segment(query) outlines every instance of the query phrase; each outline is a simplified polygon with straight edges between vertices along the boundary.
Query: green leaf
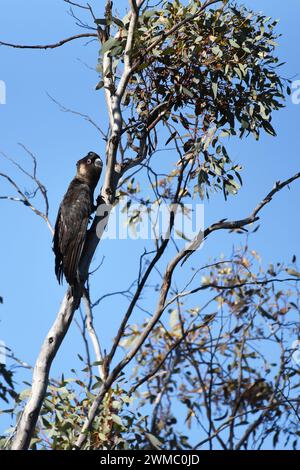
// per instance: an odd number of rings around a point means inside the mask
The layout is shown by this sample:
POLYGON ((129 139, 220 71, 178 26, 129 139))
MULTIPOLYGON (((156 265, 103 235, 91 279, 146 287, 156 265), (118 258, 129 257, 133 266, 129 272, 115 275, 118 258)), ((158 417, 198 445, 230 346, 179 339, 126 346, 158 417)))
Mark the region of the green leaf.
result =
POLYGON ((240 46, 235 40, 231 39, 229 41, 230 45, 234 47, 235 48, 240 48, 240 46))
POLYGON ((175 309, 170 313, 169 322, 170 326, 173 331, 176 326, 177 326, 179 322, 179 318, 177 309, 175 309))
POLYGON ((262 124, 267 133, 273 136, 276 136, 277 135, 276 132, 272 126, 268 121, 263 121, 262 124))
POLYGON ((118 415, 114 414, 112 414, 111 417, 114 422, 120 426, 124 426, 122 420, 118 415))
POLYGON ((161 449, 162 444, 160 440, 152 434, 150 433, 145 433, 146 436, 154 447, 159 450, 161 449))
POLYGON ((101 89, 104 85, 104 84, 103 80, 100 80, 97 85, 96 84, 95 90, 97 90, 101 89))
POLYGON ((296 277, 300 277, 300 273, 294 269, 290 268, 288 268, 287 267, 286 272, 289 274, 296 277))
POLYGON ((195 97, 194 96, 194 95, 190 90, 183 86, 182 85, 182 90, 184 94, 185 94, 191 98, 195 97))
POLYGON ((189 241, 190 243, 191 239, 190 239, 182 232, 178 230, 175 230, 175 232, 178 236, 186 241, 189 241))
POLYGON ((92 364, 92 366, 98 366, 103 364, 103 363, 102 359, 101 361, 94 361, 92 364))
POLYGON ((240 79, 242 79, 242 73, 240 69, 241 68, 235 67, 234 66, 234 70, 240 79))
POLYGON ((142 17, 145 18, 149 18, 154 15, 155 15, 157 11, 154 9, 150 10, 146 10, 143 14, 142 17))
POLYGON ((170 141, 174 139, 177 134, 177 131, 176 131, 174 132, 173 132, 169 138, 167 140, 165 144, 165 145, 169 145, 167 144, 170 143, 170 141))
POLYGON ((124 24, 120 19, 113 16, 112 17, 112 21, 118 26, 122 28, 124 28, 124 24))
POLYGON ((119 45, 120 43, 120 41, 118 39, 114 38, 110 38, 104 43, 101 49, 101 53, 104 54, 113 48, 119 45))
POLYGON ((212 89, 215 100, 217 97, 218 90, 218 86, 217 82, 212 82, 212 89))
POLYGON ((103 19, 95 19, 94 22, 98 25, 106 25, 107 23, 105 18, 103 19))
POLYGON ((219 55, 222 56, 223 54, 219 46, 214 46, 212 49, 213 54, 217 56, 219 55))
POLYGON ((262 316, 267 318, 271 320, 274 320, 274 317, 270 314, 264 309, 260 306, 259 305, 258 309, 262 316))
POLYGON ((20 392, 18 399, 21 401, 23 401, 23 400, 28 398, 31 394, 31 389, 24 389, 24 390, 20 392))

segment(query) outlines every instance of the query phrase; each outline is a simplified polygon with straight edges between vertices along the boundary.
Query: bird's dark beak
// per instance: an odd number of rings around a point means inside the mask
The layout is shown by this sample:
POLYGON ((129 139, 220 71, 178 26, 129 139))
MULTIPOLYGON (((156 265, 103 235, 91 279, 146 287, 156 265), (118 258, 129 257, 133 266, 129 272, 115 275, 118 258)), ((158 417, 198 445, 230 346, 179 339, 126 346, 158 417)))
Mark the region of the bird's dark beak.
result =
POLYGON ((97 167, 101 167, 102 165, 102 160, 100 158, 96 158, 94 162, 94 165, 97 167))

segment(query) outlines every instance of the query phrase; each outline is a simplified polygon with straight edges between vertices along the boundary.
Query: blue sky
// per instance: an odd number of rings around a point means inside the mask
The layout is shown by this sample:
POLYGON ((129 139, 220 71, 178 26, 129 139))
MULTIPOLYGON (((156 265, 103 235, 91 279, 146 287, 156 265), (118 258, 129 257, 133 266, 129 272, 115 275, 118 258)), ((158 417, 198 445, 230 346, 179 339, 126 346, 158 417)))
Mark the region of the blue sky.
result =
MULTIPOLYGON (((0 105, 0 150, 24 164, 30 166, 30 161, 17 142, 26 145, 38 158, 39 179, 47 186, 50 203, 50 219, 54 222, 59 203, 74 173, 76 161, 92 149, 104 155, 104 143, 97 130, 84 120, 71 114, 62 112, 49 98, 47 93, 67 107, 89 115, 105 129, 106 117, 102 94, 94 90, 98 77, 94 69, 97 63, 98 47, 96 42, 85 46, 84 39, 57 49, 45 51, 20 50, 0 47, 0 80, 5 81, 7 89, 7 105, 0 105)), ((53 256, 51 248, 51 235, 44 222, 22 205, 0 200, 1 222, 0 247, 0 294, 5 300, 0 309, 0 338, 24 360, 33 364, 43 339, 54 319, 65 287, 59 287, 53 272, 53 256)), ((221 195, 212 198, 205 206, 206 225, 222 218, 238 218, 246 216, 271 188, 276 180, 285 179, 299 170, 299 127, 300 105, 296 106, 288 99, 286 108, 276 113, 273 122, 278 134, 276 138, 265 136, 257 143, 251 138, 243 141, 233 140, 228 145, 232 159, 242 163, 244 184, 238 197, 230 197, 225 204, 221 195)), ((79 32, 73 18, 67 14, 68 8, 61 0, 8 0, 1 0, 0 39, 7 42, 35 44, 52 43, 79 32)), ((296 182, 291 188, 280 193, 262 213, 260 230, 251 237, 251 246, 259 252, 265 262, 290 260, 294 254, 299 255, 300 222, 299 215, 300 184, 296 182)), ((104 264, 92 282, 94 299, 108 292, 126 289, 135 277, 138 269, 136 262, 143 248, 143 242, 125 241, 106 241, 100 244, 96 256, 95 265, 105 256, 104 264)), ((286 78, 300 79, 299 53, 297 47, 300 43, 300 2, 296 0, 286 2, 266 0, 245 0, 244 4, 280 20, 278 29, 282 34, 278 55, 288 64, 283 68, 286 78)), ((127 303, 121 296, 105 300, 95 312, 95 324, 104 345, 108 348, 127 303)), ((73 325, 54 363, 52 375, 77 367, 76 353, 83 349, 77 326, 73 325)), ((241 241, 240 237, 220 232, 211 237, 197 255, 199 263, 204 264, 208 258, 231 253, 233 244, 241 241)), ((21 186, 30 189, 28 181, 0 155, 0 171, 16 176, 21 186)), ((8 193, 9 188, 0 179, 0 195, 8 193)), ((145 299, 150 309, 154 304, 151 296, 145 299)), ((94 1, 95 11, 101 2, 94 1)), ((184 272, 179 279, 184 280, 184 272)))

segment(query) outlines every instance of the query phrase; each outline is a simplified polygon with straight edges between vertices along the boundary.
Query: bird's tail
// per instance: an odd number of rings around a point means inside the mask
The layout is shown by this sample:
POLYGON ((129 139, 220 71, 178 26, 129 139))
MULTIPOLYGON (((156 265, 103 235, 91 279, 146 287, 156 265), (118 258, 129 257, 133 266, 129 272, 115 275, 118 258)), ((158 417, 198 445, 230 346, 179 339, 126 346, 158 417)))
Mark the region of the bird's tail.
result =
POLYGON ((79 307, 82 295, 82 283, 77 279, 75 279, 73 283, 69 285, 69 297, 73 297, 74 307, 76 311, 79 307))

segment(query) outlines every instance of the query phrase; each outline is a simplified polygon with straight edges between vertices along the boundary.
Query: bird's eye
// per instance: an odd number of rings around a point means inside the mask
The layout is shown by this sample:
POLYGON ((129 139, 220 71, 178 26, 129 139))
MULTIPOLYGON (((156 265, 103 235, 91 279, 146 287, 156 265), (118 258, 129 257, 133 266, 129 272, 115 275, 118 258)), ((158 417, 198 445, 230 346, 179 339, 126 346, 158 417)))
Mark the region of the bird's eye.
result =
POLYGON ((92 160, 91 162, 91 159, 88 159, 87 162, 87 164, 91 164, 92 160))

